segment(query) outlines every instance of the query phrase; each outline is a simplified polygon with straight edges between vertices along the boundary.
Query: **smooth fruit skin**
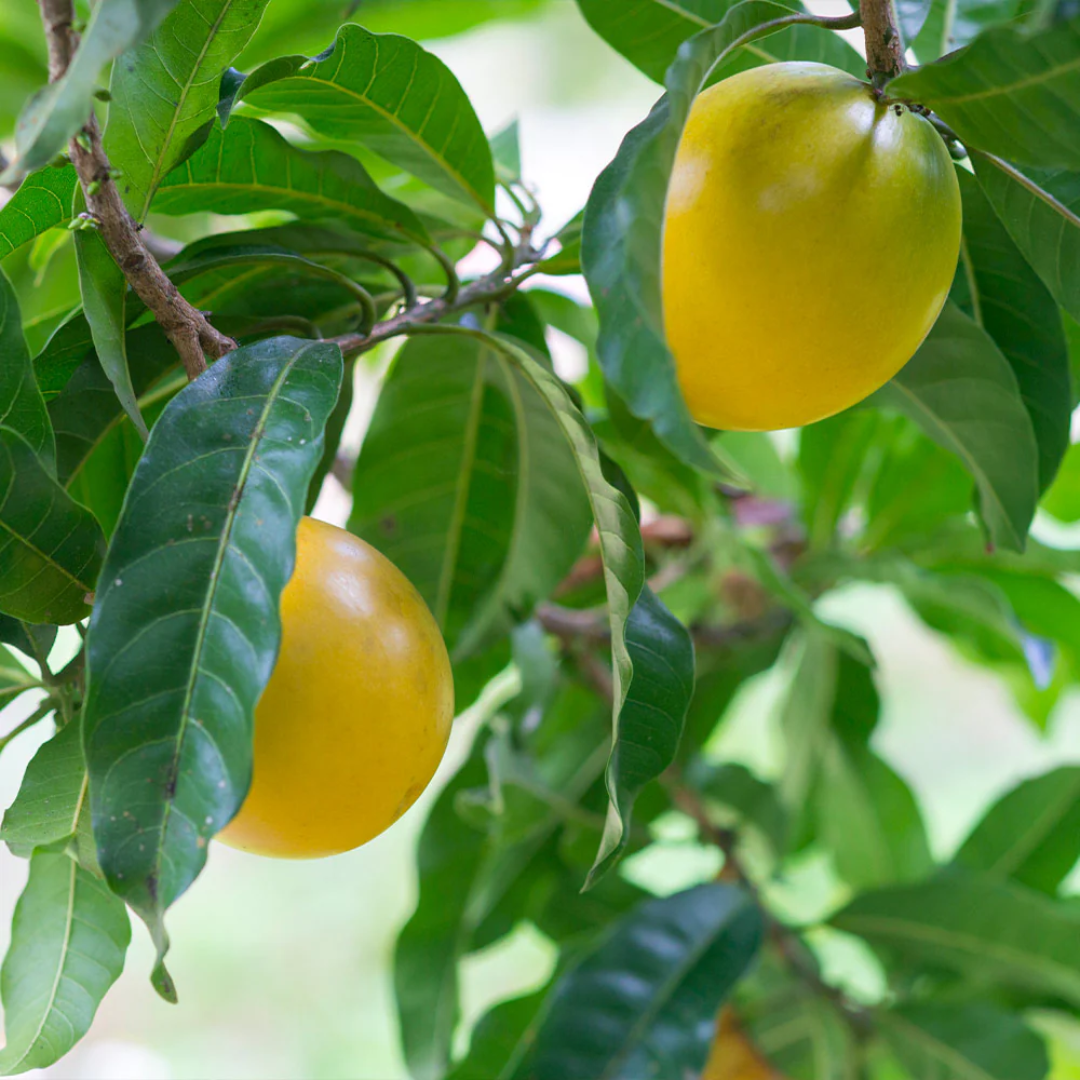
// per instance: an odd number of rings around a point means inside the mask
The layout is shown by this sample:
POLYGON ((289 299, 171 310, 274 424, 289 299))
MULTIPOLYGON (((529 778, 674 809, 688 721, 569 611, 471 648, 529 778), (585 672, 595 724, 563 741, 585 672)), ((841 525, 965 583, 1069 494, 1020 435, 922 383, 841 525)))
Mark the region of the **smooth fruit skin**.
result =
POLYGON ((298 530, 296 569, 281 597, 282 643, 276 666, 256 709, 253 784, 239 812, 218 838, 233 847, 264 855, 289 858, 321 857, 353 849, 384 831, 408 809, 429 783, 444 754, 454 713, 452 673, 446 648, 436 623, 418 592, 392 563, 362 540, 334 526, 304 517, 298 530))
POLYGON ((800 426, 836 413, 860 401, 887 382, 912 356, 940 314, 956 270, 961 234, 961 200, 954 168, 944 143, 927 120, 905 108, 880 104, 867 84, 824 64, 792 62, 767 65, 742 72, 709 88, 696 99, 679 147, 667 197, 663 251, 663 301, 665 329, 689 411, 699 423, 724 430, 770 430, 800 426))

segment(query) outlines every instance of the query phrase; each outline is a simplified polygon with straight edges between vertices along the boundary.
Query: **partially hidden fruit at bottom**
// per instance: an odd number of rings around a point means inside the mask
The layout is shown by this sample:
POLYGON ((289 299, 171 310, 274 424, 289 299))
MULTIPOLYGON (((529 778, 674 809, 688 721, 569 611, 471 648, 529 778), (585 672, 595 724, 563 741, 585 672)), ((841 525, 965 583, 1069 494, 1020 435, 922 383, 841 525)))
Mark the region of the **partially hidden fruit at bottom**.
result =
POLYGON ((779 1076, 761 1056, 742 1033, 730 1009, 725 1008, 720 1014, 715 1038, 710 1050, 710 1054, 700 1080, 782 1080, 779 1076))
POLYGON ((296 569, 281 597, 282 643, 276 666, 256 709, 253 784, 237 816, 217 838, 231 846, 263 855, 298 858, 319 857, 354 849, 385 830, 407 810, 429 783, 445 751, 454 711, 450 661, 436 622, 413 586, 391 562, 357 537, 331 525, 305 518, 298 527, 296 569))
POLYGON ((932 327, 946 299, 958 261, 962 206, 954 167, 942 139, 926 119, 902 106, 880 102, 869 85, 825 64, 792 62, 767 65, 734 75, 704 91, 694 103, 678 152, 668 191, 663 248, 663 305, 665 329, 689 411, 699 423, 721 429, 766 430, 800 426, 839 412, 876 391, 909 360, 932 327))

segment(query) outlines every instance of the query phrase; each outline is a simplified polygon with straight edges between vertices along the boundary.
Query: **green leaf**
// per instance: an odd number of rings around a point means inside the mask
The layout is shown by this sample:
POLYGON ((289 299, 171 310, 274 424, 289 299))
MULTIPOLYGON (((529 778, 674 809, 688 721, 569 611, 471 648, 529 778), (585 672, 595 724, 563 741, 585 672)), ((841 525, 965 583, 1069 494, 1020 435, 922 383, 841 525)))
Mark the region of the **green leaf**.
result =
POLYGON ((121 972, 130 936, 130 924, 123 902, 111 894, 102 882, 65 855, 39 852, 31 859, 29 879, 15 910, 10 947, 0 970, 0 995, 3 999, 7 1042, 0 1054, 0 1074, 7 1076, 49 1066, 62 1057, 88 1031, 99 1003, 121 972))
POLYGON ((760 779, 744 765, 729 763, 717 766, 708 764, 699 758, 693 762, 686 775, 687 783, 703 793, 710 801, 733 812, 742 826, 757 829, 777 854, 784 854, 788 825, 786 811, 780 803, 775 786, 760 779))
POLYGON ((214 129, 204 145, 162 182, 152 208, 166 214, 209 212, 224 214, 247 214, 260 209, 286 210, 307 221, 334 218, 362 233, 403 238, 425 245, 429 243, 424 226, 408 207, 382 194, 358 161, 336 151, 313 153, 294 148, 268 124, 255 120, 237 117, 225 131, 214 129))
POLYGON ((55 465, 55 445, 53 432, 42 396, 36 382, 29 352, 23 332, 21 316, 16 294, 2 269, 0 269, 0 423, 20 434, 34 450, 48 469, 55 465))
POLYGON ((78 182, 74 167, 66 165, 62 168, 47 167, 27 177, 7 202, 0 209, 0 260, 50 229, 65 224, 71 217, 72 199, 78 182))
POLYGON ((453 657, 463 657, 522 619, 563 579, 584 547, 592 518, 573 453, 547 404, 501 351, 468 336, 415 338, 403 348, 382 391, 353 475, 354 502, 349 528, 385 553, 418 588, 439 622, 453 657))
POLYGON ((725 884, 707 884, 666 898, 650 900, 615 925, 607 939, 556 983, 543 1025, 537 1035, 527 1074, 537 1080, 564 1080, 569 1077, 597 1080, 638 1080, 642 1077, 694 1075, 704 1065, 718 1007, 752 961, 762 939, 761 913, 740 890, 725 884))
POLYGON ((977 149, 1036 166, 1080 168, 1080 142, 1073 136, 1080 119, 1080 16, 1033 33, 1009 26, 990 29, 967 47, 932 64, 908 72, 889 83, 889 95, 915 101, 934 110, 965 142, 977 149))
POLYGON ((27 622, 63 624, 78 621, 88 614, 88 597, 93 594, 104 551, 104 538, 90 513, 70 499, 39 459, 30 445, 16 432, 0 426, 0 551, 0 610, 27 622))
POLYGON ((795 13, 768 0, 748 0, 733 7, 718 26, 702 32, 684 45, 666 77, 667 92, 645 121, 627 135, 616 157, 598 179, 587 204, 583 235, 582 264, 600 320, 598 355, 606 377, 635 416, 649 421, 660 440, 687 464, 714 474, 726 475, 686 408, 677 381, 674 362, 665 342, 661 305, 661 238, 667 187, 678 145, 696 93, 704 86, 713 67, 728 55, 735 43, 753 39, 760 24, 795 13))
POLYGON ((489 140, 493 162, 500 179, 508 183, 520 180, 522 172, 519 121, 514 119, 489 140))
POLYGON ((1063 767, 1021 783, 1006 794, 990 808, 954 856, 957 864, 1001 878, 1010 878, 1034 889, 1053 894, 1080 858, 1080 767, 1063 767))
POLYGON ((0 838, 8 844, 14 854, 28 858, 35 847, 53 845, 74 835, 86 798, 87 786, 79 722, 72 721, 41 746, 27 767, 18 795, 4 815, 0 838))
POLYGON ((487 213, 493 213, 495 174, 489 144, 469 99, 447 65, 412 40, 396 35, 376 35, 355 24, 342 26, 333 45, 318 57, 292 56, 274 60, 252 72, 240 87, 239 98, 250 106, 268 112, 298 115, 315 131, 327 137, 361 143, 451 197, 478 205, 487 213))
POLYGON ((768 40, 758 40, 734 51, 715 68, 709 79, 710 84, 742 71, 769 63, 795 61, 823 63, 847 72, 861 79, 866 79, 866 60, 836 32, 813 25, 794 25, 769 36, 768 40))
POLYGON ((249 43, 269 0, 182 0, 151 36, 113 67, 110 83, 111 100, 103 145, 112 165, 122 171, 119 187, 127 207, 138 222, 145 218, 158 183, 205 139, 217 113, 220 74, 249 43))
POLYGON ((874 1021, 898 1056, 919 1080, 1044 1080, 1049 1070, 1049 1062, 1044 1042, 1016 1016, 984 1004, 955 1005, 935 1003, 901 1005, 875 1013, 874 1021))
POLYGON ((124 274, 113 259, 100 235, 94 230, 80 230, 75 236, 75 243, 84 313, 87 319, 99 363, 108 377, 118 399, 140 435, 145 440, 148 436, 147 428, 139 410, 132 384, 126 351, 127 283, 124 274))
POLYGON ((337 397, 342 374, 342 357, 336 346, 277 337, 230 353, 174 398, 159 420, 133 479, 108 554, 88 636, 88 682, 83 722, 94 829, 101 865, 111 887, 147 921, 157 946, 159 963, 167 948, 163 911, 188 887, 205 863, 208 840, 236 813, 250 784, 252 714, 272 669, 280 639, 279 596, 292 571, 296 531, 313 471, 321 455, 323 427, 337 397))
MULTIPOLYGON (((856 1080, 858 1051, 849 1025, 831 1002, 799 986, 786 982, 780 993, 767 997, 759 1007, 742 1011, 754 1043, 786 1080, 856 1080)), ((918 1080, 930 1080, 920 1076, 918 1080)))
POLYGON ((1030 180, 1045 194, 1045 198, 1035 194, 1011 175, 998 168, 982 156, 975 154, 972 159, 977 178, 993 207, 1027 261, 1040 277, 1055 299, 1075 318, 1080 318, 1080 172, 1031 170, 1030 180))
POLYGON ((949 970, 976 981, 1061 997, 1075 1005, 1080 1001, 1080 913, 1031 890, 981 874, 953 869, 927 882, 864 893, 830 920, 835 927, 866 939, 877 951, 906 963, 949 970))
POLYGON ((905 412, 936 442, 959 456, 973 477, 980 493, 980 510, 993 543, 1005 549, 1022 550, 1038 497, 1038 460, 1034 433, 1011 367, 987 333, 949 301, 934 327, 909 364, 872 399, 905 412))
POLYGON ((100 75, 108 63, 147 37, 176 5, 177 0, 102 0, 94 8, 88 26, 64 75, 35 95, 24 109, 16 133, 16 157, 0 178, 0 183, 10 183, 47 164, 66 148, 69 141, 87 121, 91 113, 94 92, 100 75))
POLYGON ((48 655, 56 639, 57 627, 48 625, 31 625, 4 614, 0 614, 0 641, 15 647, 32 659, 48 655))
POLYGON ((550 988, 546 988, 526 996, 500 1002, 481 1018, 472 1032, 468 1054, 448 1075, 446 1080, 510 1080, 526 1053, 545 1014, 543 1007, 550 988))

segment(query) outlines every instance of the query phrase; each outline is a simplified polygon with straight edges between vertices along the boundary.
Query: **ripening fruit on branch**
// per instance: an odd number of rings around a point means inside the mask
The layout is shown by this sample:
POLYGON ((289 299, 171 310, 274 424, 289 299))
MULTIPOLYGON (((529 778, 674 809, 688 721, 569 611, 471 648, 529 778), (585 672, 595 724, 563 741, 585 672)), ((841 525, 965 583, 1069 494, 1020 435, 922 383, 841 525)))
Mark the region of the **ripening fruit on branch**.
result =
POLYGON ((714 1040, 711 1047, 709 1058, 699 1080, 782 1080, 745 1037, 739 1028, 730 1009, 726 1008, 721 1011, 714 1040))
POLYGON ((239 813, 218 837, 230 846, 269 856, 300 858, 325 856, 356 848, 388 828, 408 809, 429 783, 444 754, 453 716, 453 685, 449 658, 437 624, 414 587, 392 563, 362 540, 333 526, 304 517, 298 530, 296 569, 281 597, 282 641, 279 658, 256 711, 253 784, 239 813))
POLYGON ((960 245, 961 203, 954 167, 943 141, 928 121, 902 105, 882 103, 869 85, 825 64, 792 62, 767 65, 738 74, 704 91, 695 102, 678 151, 667 197, 663 254, 664 324, 687 405, 697 422, 720 429, 767 430, 799 426, 827 417, 860 401, 884 384, 911 358, 939 315, 955 273, 960 245))

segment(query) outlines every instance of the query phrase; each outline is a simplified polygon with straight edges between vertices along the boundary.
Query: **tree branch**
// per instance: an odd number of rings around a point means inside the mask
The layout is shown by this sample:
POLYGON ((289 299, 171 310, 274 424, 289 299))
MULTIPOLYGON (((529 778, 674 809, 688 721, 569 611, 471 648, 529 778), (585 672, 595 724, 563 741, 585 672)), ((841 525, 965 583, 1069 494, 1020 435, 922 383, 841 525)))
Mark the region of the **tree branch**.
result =
MULTIPOLYGON (((92 224, 99 232, 110 254, 123 273, 125 278, 159 323, 179 355, 189 379, 194 379, 206 369, 206 356, 216 360, 236 347, 236 343, 210 325, 205 316, 181 296, 177 288, 162 270, 140 236, 141 227, 134 221, 124 204, 114 181, 114 174, 103 148, 97 118, 91 115, 85 127, 70 144, 70 154, 78 175, 92 224)), ((78 42, 73 31, 73 0, 38 0, 48 44, 50 82, 64 76, 78 42)))
POLYGON ((898 76, 905 70, 904 45, 895 10, 892 0, 860 0, 859 10, 865 38, 868 69, 867 73, 875 89, 880 91, 888 81, 898 76))

